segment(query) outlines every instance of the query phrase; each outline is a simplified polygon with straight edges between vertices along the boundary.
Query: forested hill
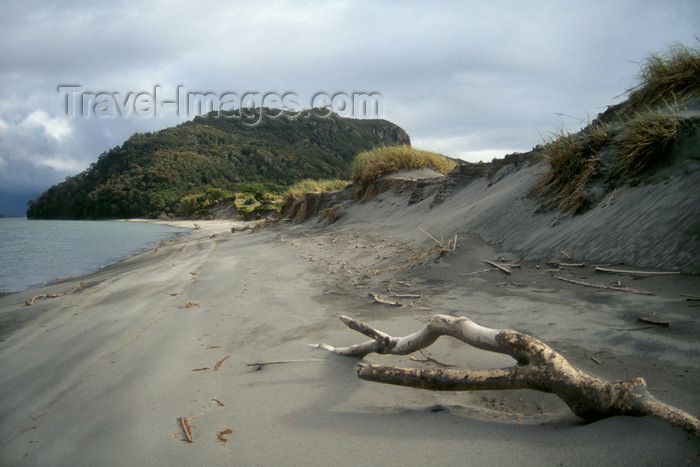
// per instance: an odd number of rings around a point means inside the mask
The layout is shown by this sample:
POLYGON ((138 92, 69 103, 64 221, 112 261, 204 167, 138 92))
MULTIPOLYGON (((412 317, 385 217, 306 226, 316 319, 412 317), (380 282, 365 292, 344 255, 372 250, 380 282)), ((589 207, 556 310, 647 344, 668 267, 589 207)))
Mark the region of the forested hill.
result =
POLYGON ((224 117, 213 114, 197 117, 191 121, 153 133, 135 134, 121 145, 104 153, 86 170, 50 188, 36 200, 30 202, 26 217, 37 219, 94 219, 162 216, 190 210, 191 201, 201 194, 215 200, 225 198, 236 192, 255 192, 257 197, 306 178, 349 178, 350 161, 358 153, 379 146, 410 144, 410 139, 403 129, 386 120, 342 118, 334 114, 324 117, 306 111, 293 117, 284 116, 261 118, 255 126, 233 116, 224 117))

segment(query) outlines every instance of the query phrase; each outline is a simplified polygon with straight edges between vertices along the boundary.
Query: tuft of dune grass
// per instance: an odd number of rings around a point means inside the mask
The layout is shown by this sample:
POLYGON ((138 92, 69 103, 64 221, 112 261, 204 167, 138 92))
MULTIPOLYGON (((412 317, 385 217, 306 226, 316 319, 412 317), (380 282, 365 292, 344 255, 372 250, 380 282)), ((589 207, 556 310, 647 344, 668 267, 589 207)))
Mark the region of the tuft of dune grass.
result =
POLYGON ((623 109, 625 113, 644 111, 661 106, 665 106, 680 100, 700 95, 700 49, 686 46, 681 44, 674 44, 664 53, 652 54, 645 59, 640 68, 637 79, 639 83, 628 91, 629 96, 626 104, 623 109))
POLYGON ((337 179, 323 179, 319 180, 311 179, 305 179, 290 186, 284 194, 285 199, 304 197, 308 192, 319 192, 339 190, 346 187, 349 183, 349 181, 337 179))
POLYGON ((409 146, 391 146, 378 148, 358 154, 354 159, 351 165, 351 176, 358 189, 357 195, 361 195, 369 185, 383 175, 395 172, 402 169, 412 169, 429 168, 446 175, 457 165, 456 161, 445 156, 432 152, 414 149, 409 146))
POLYGON ((619 156, 611 168, 612 173, 628 180, 637 176, 649 168, 667 159, 670 154, 669 148, 676 138, 679 132, 680 122, 676 114, 671 111, 664 111, 658 110, 638 115, 627 122, 620 136, 619 140, 615 143, 619 150, 619 156))
POLYGON ((564 213, 571 212, 575 213, 582 212, 590 206, 590 197, 587 187, 590 178, 597 173, 600 163, 596 153, 608 142, 608 136, 605 128, 597 125, 590 125, 587 129, 577 134, 572 134, 562 129, 542 148, 542 157, 548 162, 550 169, 531 190, 531 194, 538 197, 552 195, 546 204, 547 208, 556 208, 564 213))

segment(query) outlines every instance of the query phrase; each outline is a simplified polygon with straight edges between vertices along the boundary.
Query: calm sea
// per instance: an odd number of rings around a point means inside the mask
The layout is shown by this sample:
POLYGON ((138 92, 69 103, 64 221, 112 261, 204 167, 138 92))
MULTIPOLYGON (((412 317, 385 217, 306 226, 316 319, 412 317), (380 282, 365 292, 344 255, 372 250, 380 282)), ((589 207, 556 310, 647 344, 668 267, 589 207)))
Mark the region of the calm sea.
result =
POLYGON ((87 274, 140 252, 155 248, 160 241, 183 233, 189 230, 168 226, 150 224, 146 222, 29 220, 17 218, 0 218, 0 292, 15 292, 42 285, 57 279, 87 274))

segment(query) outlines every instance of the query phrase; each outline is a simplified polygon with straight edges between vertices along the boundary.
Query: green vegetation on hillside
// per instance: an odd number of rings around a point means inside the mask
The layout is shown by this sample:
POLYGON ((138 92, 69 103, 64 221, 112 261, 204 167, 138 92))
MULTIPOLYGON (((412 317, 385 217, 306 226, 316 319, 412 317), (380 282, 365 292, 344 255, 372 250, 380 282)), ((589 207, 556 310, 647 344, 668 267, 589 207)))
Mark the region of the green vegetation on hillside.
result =
POLYGON ((610 190, 626 183, 636 184, 643 175, 661 164, 669 162, 670 148, 682 129, 682 119, 677 112, 689 98, 700 96, 700 50, 675 44, 666 54, 651 55, 642 66, 638 85, 632 88, 626 101, 608 110, 579 132, 572 134, 563 130, 545 143, 539 152, 549 165, 549 169, 532 189, 531 194, 545 199, 544 207, 557 209, 564 213, 580 213, 592 206, 591 185, 596 183, 605 190, 610 190))
POLYGON ((410 143, 408 137, 401 128, 385 120, 366 120, 342 118, 335 115, 321 118, 308 111, 295 117, 264 118, 255 126, 247 125, 238 118, 222 117, 211 114, 155 133, 135 134, 121 145, 103 154, 86 170, 50 188, 35 201, 31 201, 26 217, 51 219, 116 218, 169 216, 203 216, 216 201, 233 201, 245 211, 272 208, 280 203, 284 187, 307 178, 341 178, 349 176, 350 161, 357 153, 379 146, 410 143))

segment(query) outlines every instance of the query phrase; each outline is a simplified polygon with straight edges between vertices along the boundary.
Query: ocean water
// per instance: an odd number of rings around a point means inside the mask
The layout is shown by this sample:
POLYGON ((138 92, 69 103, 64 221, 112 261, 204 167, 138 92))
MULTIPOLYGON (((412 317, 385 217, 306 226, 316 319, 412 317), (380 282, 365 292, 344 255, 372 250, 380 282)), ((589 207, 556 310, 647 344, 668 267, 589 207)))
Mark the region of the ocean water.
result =
POLYGON ((150 224, 146 222, 29 220, 18 218, 0 218, 0 292, 14 292, 46 284, 57 279, 82 275, 96 271, 103 267, 133 255, 156 247, 160 241, 181 234, 189 230, 170 226, 150 224))

